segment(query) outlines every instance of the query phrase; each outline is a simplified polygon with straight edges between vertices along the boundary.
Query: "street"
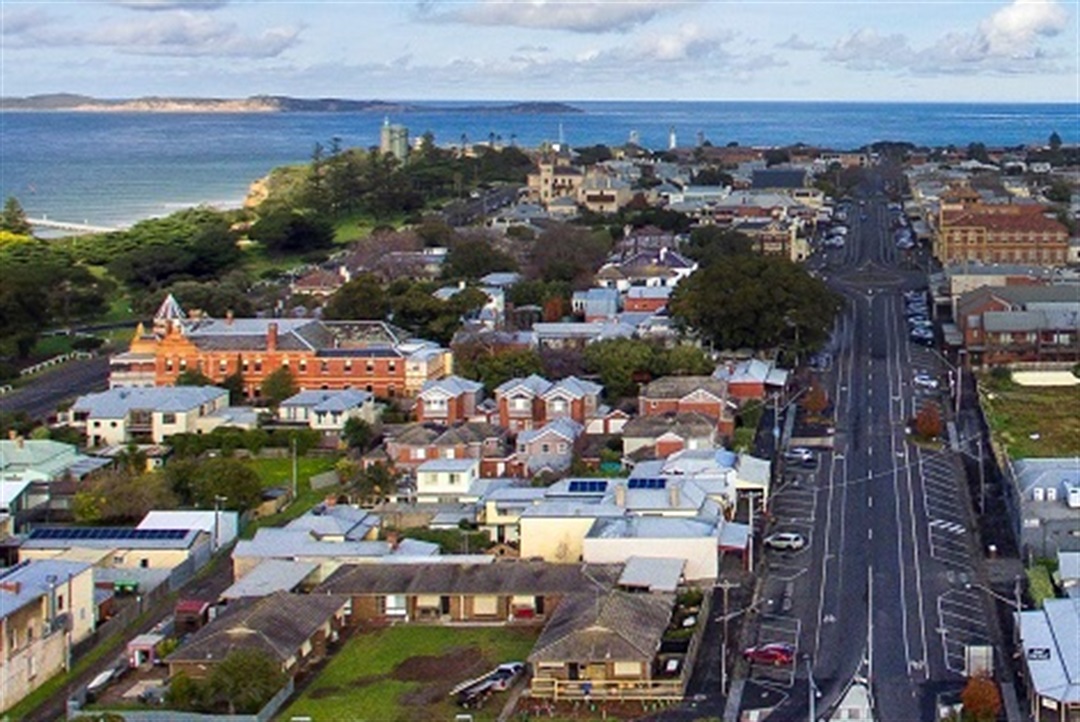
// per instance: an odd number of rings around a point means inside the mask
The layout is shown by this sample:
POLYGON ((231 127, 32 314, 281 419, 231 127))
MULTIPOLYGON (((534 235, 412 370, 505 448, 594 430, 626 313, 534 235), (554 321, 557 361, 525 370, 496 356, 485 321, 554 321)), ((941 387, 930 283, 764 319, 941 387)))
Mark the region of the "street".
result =
POLYGON ((106 354, 91 359, 70 361, 38 375, 21 387, 4 396, 0 396, 0 411, 10 412, 25 411, 32 419, 44 419, 56 413, 58 406, 82 394, 107 389, 110 360, 106 354))

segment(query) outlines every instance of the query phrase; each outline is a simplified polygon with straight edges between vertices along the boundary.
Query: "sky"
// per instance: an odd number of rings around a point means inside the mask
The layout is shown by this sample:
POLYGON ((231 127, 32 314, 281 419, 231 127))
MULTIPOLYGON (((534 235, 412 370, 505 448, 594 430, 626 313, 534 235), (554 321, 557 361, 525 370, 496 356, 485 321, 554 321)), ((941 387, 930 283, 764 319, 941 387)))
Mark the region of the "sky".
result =
POLYGON ((40 2, 0 1, 0 96, 70 92, 111 99, 147 96, 244 97, 260 94, 390 100, 833 100, 862 101, 1080 102, 1080 0, 848 0, 842 3, 795 0, 367 0, 309 0, 305 2, 250 0, 59 0, 40 2))

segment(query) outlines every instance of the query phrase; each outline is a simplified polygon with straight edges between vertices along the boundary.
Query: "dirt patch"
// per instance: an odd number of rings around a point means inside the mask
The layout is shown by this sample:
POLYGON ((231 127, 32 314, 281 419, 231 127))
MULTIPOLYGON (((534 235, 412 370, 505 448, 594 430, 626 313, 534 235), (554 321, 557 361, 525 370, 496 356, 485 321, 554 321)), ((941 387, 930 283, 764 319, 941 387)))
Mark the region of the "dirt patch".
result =
POLYGON ((463 681, 480 675, 488 669, 479 647, 454 648, 443 655, 432 655, 412 657, 402 662, 391 672, 390 677, 397 680, 423 682, 423 686, 402 696, 400 700, 402 705, 421 706, 437 703, 445 699, 453 687, 463 681))

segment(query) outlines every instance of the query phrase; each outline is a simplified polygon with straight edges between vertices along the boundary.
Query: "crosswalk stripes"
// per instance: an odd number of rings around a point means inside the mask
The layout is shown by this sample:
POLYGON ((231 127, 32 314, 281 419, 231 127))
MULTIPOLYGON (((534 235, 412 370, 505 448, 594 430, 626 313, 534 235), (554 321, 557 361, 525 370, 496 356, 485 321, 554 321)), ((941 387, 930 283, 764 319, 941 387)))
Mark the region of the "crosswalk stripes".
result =
POLYGON ((967 529, 961 524, 940 519, 934 519, 929 522, 929 526, 932 528, 936 528, 956 534, 963 534, 967 529))

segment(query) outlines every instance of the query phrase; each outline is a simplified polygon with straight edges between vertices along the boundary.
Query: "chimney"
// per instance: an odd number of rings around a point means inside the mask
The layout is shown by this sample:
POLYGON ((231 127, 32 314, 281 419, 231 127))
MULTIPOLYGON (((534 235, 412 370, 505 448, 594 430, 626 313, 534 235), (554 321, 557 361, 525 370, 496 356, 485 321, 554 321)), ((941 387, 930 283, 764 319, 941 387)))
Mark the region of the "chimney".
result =
POLYGON ((23 449, 25 440, 23 436, 17 435, 14 440, 15 444, 18 449, 23 449))
POLYGON ((400 542, 400 536, 398 531, 394 530, 386 531, 386 540, 389 544, 392 552, 398 549, 400 542))
POLYGON ((268 352, 273 352, 277 350, 278 330, 278 326, 276 322, 272 322, 267 325, 266 347, 268 352))
POLYGON ((6 591, 15 594, 19 594, 21 590, 21 582, 17 581, 0 581, 0 590, 6 591))
POLYGON ((676 508, 680 505, 680 487, 676 484, 669 483, 668 487, 668 495, 669 507, 676 508))
POLYGON ((8 439, 13 442, 16 440, 18 434, 17 433, 14 429, 9 429, 8 432, 8 439))
POLYGON ((666 246, 662 246, 659 251, 659 261, 664 262, 666 258, 667 252, 668 250, 666 246))
POLYGON ((225 322, 226 326, 232 326, 234 319, 234 312, 230 309, 226 311, 225 322))
POLYGON ((332 508, 336 506, 338 497, 334 494, 328 494, 324 499, 324 505, 327 509, 332 508))
POLYGON ((615 504, 619 507, 625 507, 626 503, 626 487, 621 483, 615 485, 614 489, 615 493, 615 504))

